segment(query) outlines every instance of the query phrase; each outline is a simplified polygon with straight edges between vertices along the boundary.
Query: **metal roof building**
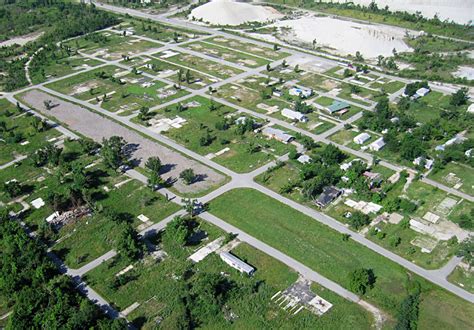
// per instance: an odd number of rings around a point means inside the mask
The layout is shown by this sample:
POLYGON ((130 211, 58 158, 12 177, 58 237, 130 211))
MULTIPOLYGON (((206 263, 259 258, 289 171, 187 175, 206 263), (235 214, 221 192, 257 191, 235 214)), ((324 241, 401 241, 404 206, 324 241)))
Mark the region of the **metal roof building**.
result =
POLYGON ((255 272, 255 268, 254 268, 246 263, 235 256, 228 252, 221 252, 220 255, 221 259, 225 262, 230 266, 234 268, 243 273, 246 273, 247 275, 251 275, 255 272))

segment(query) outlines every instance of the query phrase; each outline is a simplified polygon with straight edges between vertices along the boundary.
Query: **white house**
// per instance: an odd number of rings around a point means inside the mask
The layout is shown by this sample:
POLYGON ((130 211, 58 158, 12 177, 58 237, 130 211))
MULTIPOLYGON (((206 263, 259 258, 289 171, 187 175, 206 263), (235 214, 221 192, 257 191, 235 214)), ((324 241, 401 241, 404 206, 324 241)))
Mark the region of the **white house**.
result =
POLYGON ((364 132, 358 135, 353 139, 354 143, 359 144, 357 145, 361 145, 363 144, 370 139, 370 135, 364 132))
POLYGON ((430 89, 423 87, 421 88, 416 91, 416 95, 420 96, 418 97, 423 97, 427 95, 430 91, 430 89))
POLYGON ((292 120, 297 120, 301 122, 306 122, 308 121, 308 117, 300 112, 294 111, 287 108, 286 108, 282 110, 281 113, 283 116, 292 120))
POLYGON ((297 161, 303 164, 309 163, 311 160, 311 159, 308 155, 304 155, 304 154, 300 156, 297 159, 297 161))
POLYGON ((431 169, 434 163, 434 160, 430 159, 425 159, 427 158, 421 156, 414 159, 413 164, 418 165, 420 165, 423 161, 425 162, 424 167, 426 169, 431 169))
POLYGON ((378 151, 382 149, 385 145, 385 143, 382 136, 380 138, 376 140, 369 145, 369 149, 372 151, 378 151))
POLYGON ((251 266, 246 263, 235 256, 228 252, 221 252, 220 255, 221 259, 233 268, 238 270, 239 271, 248 275, 252 275, 255 271, 255 269, 251 266))
POLYGON ((313 92, 312 89, 307 88, 293 87, 289 90, 289 94, 292 96, 301 96, 305 98, 307 98, 311 96, 313 92))

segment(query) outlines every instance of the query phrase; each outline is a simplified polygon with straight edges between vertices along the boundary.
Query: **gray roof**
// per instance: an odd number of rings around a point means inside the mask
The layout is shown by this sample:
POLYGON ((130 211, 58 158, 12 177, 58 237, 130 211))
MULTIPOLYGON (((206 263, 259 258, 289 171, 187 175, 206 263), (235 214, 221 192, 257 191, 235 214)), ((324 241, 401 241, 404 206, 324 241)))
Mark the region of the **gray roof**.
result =
POLYGON ((228 252, 222 252, 221 251, 220 256, 222 259, 236 268, 240 271, 244 272, 248 274, 252 274, 255 270, 254 268, 246 263, 235 256, 228 252))
POLYGON ((294 138, 294 137, 281 130, 270 127, 266 127, 262 130, 263 134, 273 136, 278 139, 282 141, 288 142, 292 139, 294 138))
POLYGON ((323 189, 323 193, 321 193, 319 197, 315 200, 315 203, 320 206, 325 206, 329 204, 331 202, 342 193, 341 192, 340 190, 333 186, 328 186, 324 188, 323 189))

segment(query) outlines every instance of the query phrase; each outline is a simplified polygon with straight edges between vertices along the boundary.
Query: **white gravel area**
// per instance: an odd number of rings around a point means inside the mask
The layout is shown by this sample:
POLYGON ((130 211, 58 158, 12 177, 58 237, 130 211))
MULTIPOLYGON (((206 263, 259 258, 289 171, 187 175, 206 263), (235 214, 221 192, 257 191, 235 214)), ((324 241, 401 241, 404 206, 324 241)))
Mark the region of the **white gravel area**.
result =
POLYGON ((274 8, 266 6, 258 6, 247 3, 233 1, 231 0, 214 0, 192 10, 188 17, 190 20, 193 16, 197 19, 203 19, 203 21, 215 25, 239 25, 248 22, 255 22, 253 21, 264 22, 281 18, 284 16, 274 8))
MULTIPOLYGON (((420 12, 423 16, 432 18, 436 13, 441 20, 449 19, 461 24, 465 24, 474 19, 474 0, 375 0, 379 8, 383 8, 387 5, 391 11, 406 11, 412 13, 420 12)), ((368 6, 373 0, 351 0, 352 3, 368 6)), ((322 1, 343 2, 347 2, 347 0, 324 0, 322 1)))
POLYGON ((72 130, 80 133, 100 143, 103 138, 109 138, 113 136, 121 136, 131 145, 136 145, 136 150, 132 152, 132 157, 140 162, 140 166, 143 167, 147 159, 153 156, 158 156, 162 161, 166 170, 162 175, 165 180, 178 178, 180 172, 187 168, 192 168, 196 174, 202 176, 202 180, 189 185, 184 184, 180 179, 172 186, 182 193, 196 193, 207 190, 212 187, 222 183, 226 178, 210 168, 158 143, 143 137, 139 134, 115 122, 75 104, 60 99, 39 90, 31 90, 23 95, 22 98, 26 103, 44 114, 55 118, 72 130), (44 106, 44 100, 50 100, 55 104, 60 104, 47 111, 44 106))
POLYGON ((412 50, 403 40, 405 34, 405 30, 401 28, 360 23, 328 17, 319 17, 311 14, 307 14, 299 18, 290 20, 279 21, 271 25, 281 28, 289 28, 290 32, 283 32, 288 29, 281 29, 281 37, 286 40, 293 38, 308 43, 312 43, 315 38, 318 46, 323 46, 329 49, 333 49, 336 53, 344 55, 354 55, 358 50, 365 58, 375 58, 379 55, 387 56, 391 56, 394 48, 399 52, 410 51, 412 50))

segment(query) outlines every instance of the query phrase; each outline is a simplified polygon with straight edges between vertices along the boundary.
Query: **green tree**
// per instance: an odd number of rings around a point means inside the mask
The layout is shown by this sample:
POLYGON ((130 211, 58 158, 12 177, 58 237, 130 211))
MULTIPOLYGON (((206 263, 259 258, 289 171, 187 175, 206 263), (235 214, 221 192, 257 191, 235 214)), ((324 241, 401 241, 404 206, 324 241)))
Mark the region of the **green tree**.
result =
POLYGON ((182 171, 179 176, 185 183, 185 184, 189 185, 191 184, 195 181, 196 177, 195 173, 194 173, 193 169, 189 168, 182 171))
POLYGON ((150 157, 147 161, 145 165, 150 171, 157 173, 159 173, 162 167, 162 163, 159 157, 155 156, 154 157, 150 157))
POLYGON ((360 295, 364 295, 368 290, 373 288, 376 280, 374 273, 371 269, 360 268, 355 270, 349 274, 349 286, 350 290, 360 295))
POLYGON ((122 137, 116 136, 112 136, 111 138, 107 139, 104 138, 102 142, 101 155, 103 159, 105 164, 110 168, 116 170, 126 162, 126 156, 124 148, 127 143, 122 137))
POLYGON ((117 252, 126 258, 131 261, 136 260, 142 255, 143 249, 143 244, 139 239, 138 234, 134 228, 128 223, 124 223, 121 225, 121 229, 116 240, 116 246, 117 252))

